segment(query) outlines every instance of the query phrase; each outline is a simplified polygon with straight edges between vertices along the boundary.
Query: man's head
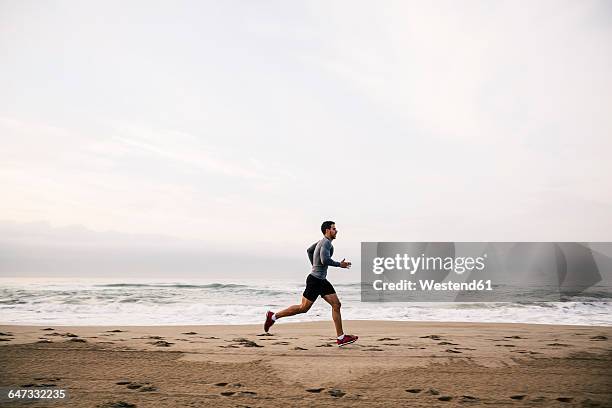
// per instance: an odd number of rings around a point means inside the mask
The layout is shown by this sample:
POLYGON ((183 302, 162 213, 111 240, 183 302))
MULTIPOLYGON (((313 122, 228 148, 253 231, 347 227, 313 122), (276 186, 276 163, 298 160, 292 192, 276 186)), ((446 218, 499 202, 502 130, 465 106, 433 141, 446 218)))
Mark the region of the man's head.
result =
POLYGON ((336 238, 337 232, 334 221, 326 221, 322 223, 321 228, 322 233, 329 239, 332 240, 336 238))

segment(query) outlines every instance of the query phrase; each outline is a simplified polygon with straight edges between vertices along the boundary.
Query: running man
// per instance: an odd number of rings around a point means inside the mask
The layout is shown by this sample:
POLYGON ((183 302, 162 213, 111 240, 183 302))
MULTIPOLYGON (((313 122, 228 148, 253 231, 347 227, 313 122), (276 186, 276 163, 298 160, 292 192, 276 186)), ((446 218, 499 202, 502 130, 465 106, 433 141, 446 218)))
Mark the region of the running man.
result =
POLYGON ((340 262, 335 261, 331 258, 334 250, 332 242, 336 237, 337 231, 334 221, 325 221, 321 226, 321 231, 325 237, 311 246, 307 249, 308 256, 312 265, 312 271, 308 276, 306 280, 306 287, 303 293, 301 304, 294 305, 276 313, 269 311, 266 314, 266 319, 264 325, 264 331, 268 332, 270 328, 275 322, 279 318, 285 317, 307 312, 315 301, 319 295, 332 306, 332 315, 337 335, 337 342, 338 346, 342 346, 355 342, 359 337, 343 333, 341 314, 340 310, 341 304, 333 286, 326 278, 328 266, 347 268, 351 268, 351 262, 348 262, 344 259, 340 262))

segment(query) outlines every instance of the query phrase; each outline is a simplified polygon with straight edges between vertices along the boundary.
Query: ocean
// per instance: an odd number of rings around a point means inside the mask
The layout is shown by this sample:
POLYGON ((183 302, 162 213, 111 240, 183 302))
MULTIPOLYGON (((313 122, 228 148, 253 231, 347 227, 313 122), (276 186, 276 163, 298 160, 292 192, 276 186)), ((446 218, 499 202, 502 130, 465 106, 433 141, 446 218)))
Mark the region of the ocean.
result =
MULTIPOLYGON (((25 278, 0 278, 0 324, 45 325, 199 325, 222 324, 262 324, 266 310, 277 311, 289 305, 300 303, 304 281, 234 281, 190 279, 173 280, 165 279, 137 280, 131 279, 25 278)), ((597 292, 561 302, 433 302, 361 302, 360 282, 333 283, 341 300, 343 319, 352 320, 424 321, 439 322, 498 322, 612 326, 612 287, 595 287, 597 292)), ((331 310, 328 304, 319 298, 308 313, 283 319, 280 323, 324 320, 331 320, 331 310)))

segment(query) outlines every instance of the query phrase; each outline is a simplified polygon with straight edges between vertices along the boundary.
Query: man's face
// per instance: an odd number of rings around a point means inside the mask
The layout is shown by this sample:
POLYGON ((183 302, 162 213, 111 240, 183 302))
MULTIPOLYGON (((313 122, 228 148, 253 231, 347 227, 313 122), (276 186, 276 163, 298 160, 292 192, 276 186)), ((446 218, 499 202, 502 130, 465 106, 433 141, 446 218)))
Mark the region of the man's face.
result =
POLYGON ((332 224, 330 228, 326 231, 328 231, 328 235, 331 239, 335 239, 338 231, 337 230, 335 224, 332 224))

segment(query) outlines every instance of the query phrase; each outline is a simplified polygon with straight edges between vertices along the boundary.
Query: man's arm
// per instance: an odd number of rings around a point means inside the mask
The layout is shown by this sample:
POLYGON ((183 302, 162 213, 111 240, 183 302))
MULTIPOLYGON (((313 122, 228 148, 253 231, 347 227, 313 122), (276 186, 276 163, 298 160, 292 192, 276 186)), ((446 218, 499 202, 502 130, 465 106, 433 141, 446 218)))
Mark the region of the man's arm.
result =
POLYGON ((321 246, 320 252, 321 258, 322 263, 329 266, 340 267, 341 263, 333 260, 331 257, 331 244, 329 241, 325 240, 321 246))
POLYGON ((314 253, 316 246, 318 243, 318 241, 317 241, 308 248, 307 251, 308 257, 310 261, 311 265, 313 265, 314 259, 314 253))

